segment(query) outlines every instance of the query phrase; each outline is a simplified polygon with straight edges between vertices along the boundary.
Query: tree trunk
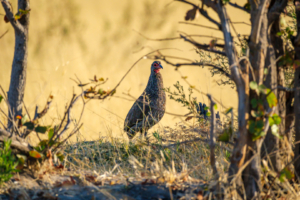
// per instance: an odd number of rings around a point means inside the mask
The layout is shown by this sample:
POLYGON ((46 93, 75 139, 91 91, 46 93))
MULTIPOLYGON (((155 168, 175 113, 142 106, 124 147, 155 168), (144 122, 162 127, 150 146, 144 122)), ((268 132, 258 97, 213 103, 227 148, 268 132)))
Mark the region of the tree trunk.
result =
MULTIPOLYGON (((262 157, 267 161, 271 161, 270 165, 272 169, 273 169, 277 172, 281 171, 284 165, 291 161, 291 155, 290 157, 287 151, 282 151, 290 147, 288 143, 286 143, 282 140, 272 134, 271 130, 269 130, 265 139, 264 144, 262 148, 263 153, 262 157)), ((284 50, 283 41, 281 37, 277 37, 276 34, 280 31, 279 16, 274 22, 271 26, 271 31, 269 36, 271 45, 270 44, 271 51, 273 55, 271 55, 271 59, 273 63, 272 67, 272 71, 276 71, 277 75, 273 77, 278 82, 272 86, 267 83, 270 82, 266 80, 266 86, 271 88, 275 88, 279 85, 285 88, 284 66, 280 66, 279 62, 275 63, 275 59, 280 57, 280 56, 284 55, 284 50)), ((278 132, 280 136, 286 137, 286 128, 285 124, 286 118, 286 92, 282 90, 276 91, 278 90, 274 90, 277 94, 278 103, 278 107, 275 112, 280 116, 282 120, 278 127, 278 132)), ((266 68, 268 65, 266 62, 266 68)))
MULTIPOLYGON (((294 95, 294 100, 295 126, 295 142, 297 143, 294 150, 295 158, 298 158, 300 155, 300 105, 300 77, 300 68, 299 64, 296 63, 295 75, 294 78, 294 90, 295 88, 294 95)), ((293 40, 293 44, 295 49, 295 60, 299 62, 300 60, 300 10, 300 1, 294 1, 294 2, 296 10, 297 22, 297 30, 298 30, 296 38, 293 40)), ((300 159, 297 159, 294 165, 295 165, 295 171, 299 176, 300 172, 300 159)))
MULTIPOLYGON (((25 89, 26 83, 27 59, 28 50, 27 45, 28 47, 28 39, 29 17, 29 12, 16 21, 12 21, 15 19, 10 19, 11 22, 14 28, 15 34, 15 46, 13 62, 12 66, 10 83, 9 88, 8 94, 9 110, 8 109, 10 119, 14 120, 16 115, 22 115, 22 104, 24 96, 25 89)), ((18 10, 20 9, 28 11, 30 9, 29 4, 29 0, 18 0, 18 10)), ((12 121, 8 120, 8 130, 11 130, 13 124, 12 121)), ((4 1, 3 7, 11 5, 8 1, 4 1)), ((5 9, 7 17, 9 15, 7 10, 5 9)))
MULTIPOLYGON (((268 20, 267 16, 268 10, 267 5, 271 2, 268 0, 258 2, 254 1, 250 1, 251 7, 251 17, 252 31, 250 37, 249 47, 250 51, 249 58, 253 71, 254 77, 250 75, 250 81, 255 81, 259 85, 263 84, 263 77, 267 54, 268 38, 267 36, 268 32, 268 20)), ((261 189, 261 183, 260 179, 261 173, 261 148, 264 137, 262 137, 254 141, 252 139, 252 135, 248 130, 247 151, 246 160, 252 160, 243 172, 243 179, 244 185, 246 192, 247 199, 258 199, 261 189)), ((259 98, 254 90, 250 90, 249 102, 254 98, 259 98)), ((250 106, 249 115, 251 120, 255 120, 251 115, 250 111, 255 109, 250 106)), ((265 124, 265 129, 268 130, 268 124, 265 124)))

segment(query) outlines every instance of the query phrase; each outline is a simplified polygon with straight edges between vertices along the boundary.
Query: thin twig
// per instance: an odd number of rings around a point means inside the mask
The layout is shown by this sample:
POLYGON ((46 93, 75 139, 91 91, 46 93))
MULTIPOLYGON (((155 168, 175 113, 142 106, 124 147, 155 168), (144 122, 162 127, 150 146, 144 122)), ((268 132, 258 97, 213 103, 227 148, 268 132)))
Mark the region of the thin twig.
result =
MULTIPOLYGON (((191 40, 186 37, 182 35, 180 35, 184 40, 192 44, 196 47, 203 50, 214 53, 219 54, 223 56, 226 56, 226 53, 222 51, 216 50, 209 45, 205 44, 204 45, 191 40)), ((214 46, 223 48, 224 46, 225 45, 219 44, 215 44, 214 46)))
POLYGON ((5 11, 7 19, 8 19, 15 30, 16 31, 18 32, 19 31, 23 32, 24 31, 24 27, 19 23, 19 20, 15 20, 14 15, 12 11, 12 7, 10 2, 7 0, 1 0, 2 5, 5 11))
MULTIPOLYGON (((147 37, 139 32, 134 30, 137 33, 144 38, 151 41, 168 41, 172 40, 183 39, 182 37, 177 37, 165 38, 155 39, 147 37)), ((199 35, 197 34, 189 35, 181 31, 177 31, 180 33, 184 33, 187 37, 203 37, 216 39, 221 40, 223 40, 223 38, 207 35, 199 35)))
POLYGON ((22 102, 24 106, 26 112, 28 116, 30 121, 31 121, 31 118, 27 108, 23 99, 22 97, 22 102))
MULTIPOLYGON (((67 110, 64 114, 63 119, 62 119, 60 124, 56 130, 54 130, 54 132, 52 136, 49 140, 49 144, 52 140, 53 142, 54 136, 55 138, 62 127, 62 125, 65 120, 65 119, 67 116, 69 112, 71 106, 74 100, 74 99, 76 96, 74 93, 73 95, 67 110)), ((44 152, 48 149, 44 149, 43 153, 44 152)))
POLYGON ((218 27, 220 31, 221 29, 222 31, 222 27, 221 24, 216 21, 208 15, 207 11, 204 10, 203 7, 204 4, 209 7, 210 7, 215 11, 216 11, 216 7, 215 2, 209 1, 207 1, 203 2, 202 0, 202 6, 201 8, 195 4, 192 3, 185 0, 174 0, 177 1, 191 5, 194 7, 198 8, 198 9, 202 16, 203 16, 218 27))
POLYGON ((233 29, 241 45, 242 45, 242 41, 241 41, 239 36, 241 35, 236 31, 236 30, 232 22, 231 23, 231 19, 230 18, 230 22, 233 29))
POLYGON ((116 89, 121 83, 128 74, 140 60, 147 58, 147 56, 155 52, 157 52, 163 50, 168 50, 173 48, 161 48, 163 49, 159 49, 149 52, 151 53, 148 53, 138 59, 129 69, 121 79, 115 87, 111 90, 112 92, 116 90, 116 89))
POLYGON ((83 123, 79 125, 75 130, 76 131, 74 131, 67 136, 69 137, 66 138, 55 147, 52 151, 55 152, 61 145, 62 144, 63 144, 72 136, 83 126, 83 123))
POLYGON ((236 3, 228 2, 230 6, 231 5, 233 7, 237 8, 248 13, 250 13, 250 11, 245 8, 241 6, 236 3))
POLYGON ((230 22, 233 24, 244 24, 250 26, 251 26, 251 24, 244 22, 230 22))
POLYGON ((0 37, 0 40, 7 32, 8 34, 8 29, 7 31, 3 33, 0 37))
POLYGON ((278 86, 275 88, 271 90, 277 89, 281 91, 289 92, 293 92, 296 90, 294 88, 290 88, 281 86, 278 86))
POLYGON ((179 24, 185 24, 190 25, 197 26, 209 29, 218 31, 221 29, 214 28, 212 27, 199 24, 187 22, 179 22, 179 24))
MULTIPOLYGON (((223 69, 213 64, 205 62, 199 62, 183 63, 175 63, 171 62, 165 58, 169 56, 167 56, 161 55, 163 56, 156 56, 156 55, 152 57, 150 56, 148 56, 148 58, 153 59, 158 59, 163 61, 170 65, 171 65, 177 68, 183 66, 206 66, 211 67, 218 70, 219 71, 224 75, 230 79, 232 79, 231 78, 230 74, 223 69)), ((172 57, 174 58, 181 59, 180 57, 172 57)))

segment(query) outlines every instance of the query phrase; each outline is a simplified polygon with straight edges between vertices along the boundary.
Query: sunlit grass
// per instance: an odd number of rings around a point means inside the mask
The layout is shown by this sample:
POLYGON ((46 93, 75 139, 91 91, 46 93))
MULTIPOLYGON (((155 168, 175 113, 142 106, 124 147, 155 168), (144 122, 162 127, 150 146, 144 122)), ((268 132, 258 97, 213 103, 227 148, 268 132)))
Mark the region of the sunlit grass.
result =
MULTIPOLYGON (((146 138, 140 138, 136 136, 133 141, 129 141, 125 138, 101 138, 95 141, 80 141, 74 144, 65 146, 64 151, 66 158, 65 165, 71 168, 78 169, 95 170, 101 174, 112 169, 117 165, 122 171, 122 173, 134 175, 137 173, 130 162, 130 156, 134 157, 144 166, 139 170, 149 170, 151 163, 158 161, 163 160, 164 166, 172 168, 172 162, 177 172, 181 172, 185 166, 189 171, 189 176, 199 179, 207 181, 212 178, 212 173, 209 159, 210 153, 209 145, 201 141, 197 141, 197 139, 206 139, 208 132, 208 125, 201 124, 191 127, 181 124, 174 128, 165 127, 160 130, 149 133, 150 137, 146 138)), ((223 172, 227 170, 229 165, 228 158, 228 147, 224 144, 218 143, 219 146, 216 149, 216 157, 218 168, 223 172)))

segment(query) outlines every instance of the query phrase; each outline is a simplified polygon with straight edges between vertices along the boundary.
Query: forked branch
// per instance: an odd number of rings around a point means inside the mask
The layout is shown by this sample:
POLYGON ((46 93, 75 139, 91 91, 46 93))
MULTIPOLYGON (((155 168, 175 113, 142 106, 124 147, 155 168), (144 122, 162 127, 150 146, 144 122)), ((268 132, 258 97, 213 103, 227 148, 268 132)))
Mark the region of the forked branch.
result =
POLYGON ((6 15, 5 17, 7 18, 12 25, 15 30, 15 31, 19 32, 23 32, 24 30, 23 26, 16 20, 15 20, 13 12, 12 6, 10 2, 11 1, 5 0, 1 0, 1 3, 5 11, 6 15))

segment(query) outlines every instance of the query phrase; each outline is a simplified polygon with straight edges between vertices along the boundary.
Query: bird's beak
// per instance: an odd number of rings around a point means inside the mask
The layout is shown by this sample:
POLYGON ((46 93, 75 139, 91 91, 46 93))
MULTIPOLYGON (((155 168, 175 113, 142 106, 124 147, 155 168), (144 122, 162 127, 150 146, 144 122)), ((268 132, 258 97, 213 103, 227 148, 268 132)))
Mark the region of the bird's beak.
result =
POLYGON ((159 66, 163 69, 162 65, 160 64, 159 66))

